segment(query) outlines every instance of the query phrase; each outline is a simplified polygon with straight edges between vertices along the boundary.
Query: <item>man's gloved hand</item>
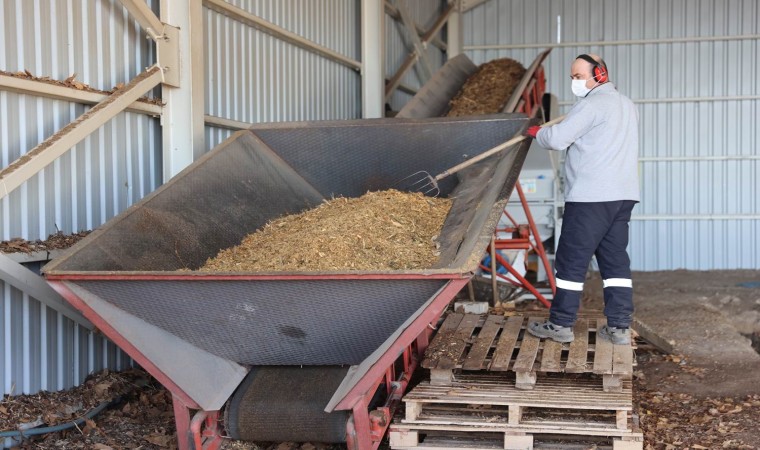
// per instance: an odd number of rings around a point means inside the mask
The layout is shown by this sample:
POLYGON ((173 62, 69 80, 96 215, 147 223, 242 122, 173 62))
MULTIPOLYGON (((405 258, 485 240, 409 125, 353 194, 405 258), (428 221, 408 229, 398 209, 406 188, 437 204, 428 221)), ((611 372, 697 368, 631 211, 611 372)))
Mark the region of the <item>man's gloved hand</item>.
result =
POLYGON ((525 131, 524 135, 528 137, 535 138, 537 134, 541 128, 540 126, 531 126, 525 131))

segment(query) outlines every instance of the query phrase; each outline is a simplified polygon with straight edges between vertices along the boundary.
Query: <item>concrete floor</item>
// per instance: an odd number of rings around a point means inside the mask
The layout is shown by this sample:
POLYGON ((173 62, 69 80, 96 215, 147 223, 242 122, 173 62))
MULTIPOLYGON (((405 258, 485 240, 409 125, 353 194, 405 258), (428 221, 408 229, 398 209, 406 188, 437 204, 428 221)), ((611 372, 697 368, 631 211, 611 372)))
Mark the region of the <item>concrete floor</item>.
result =
MULTIPOLYGON (((760 277, 760 271, 678 271, 634 273, 635 328, 646 340, 683 359, 692 366, 704 369, 699 376, 692 379, 680 377, 672 389, 702 395, 742 395, 756 392, 760 362, 760 355, 753 348, 749 335, 760 335, 760 277)), ((601 308, 603 304, 600 275, 596 272, 587 280, 584 301, 585 308, 601 308)))

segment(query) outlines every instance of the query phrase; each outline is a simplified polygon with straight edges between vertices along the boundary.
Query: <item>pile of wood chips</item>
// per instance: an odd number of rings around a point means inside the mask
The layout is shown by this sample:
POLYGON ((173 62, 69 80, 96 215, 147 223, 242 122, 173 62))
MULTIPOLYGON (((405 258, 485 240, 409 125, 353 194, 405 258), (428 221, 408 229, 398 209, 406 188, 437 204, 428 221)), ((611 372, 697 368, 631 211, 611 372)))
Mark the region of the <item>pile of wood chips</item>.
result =
POLYGON ((261 229, 245 237, 240 245, 221 251, 216 257, 209 259, 199 271, 230 272, 312 271, 339 271, 412 270, 432 267, 439 255, 437 239, 453 200, 427 197, 421 194, 388 190, 379 192, 370 192, 358 198, 336 198, 325 202, 316 208, 294 215, 285 216, 268 223, 261 229))
POLYGON ((509 58, 501 58, 481 65, 478 69, 464 84, 461 90, 450 102, 451 107, 446 116, 450 117, 500 113, 507 103, 517 85, 525 74, 526 70, 519 62, 509 58))

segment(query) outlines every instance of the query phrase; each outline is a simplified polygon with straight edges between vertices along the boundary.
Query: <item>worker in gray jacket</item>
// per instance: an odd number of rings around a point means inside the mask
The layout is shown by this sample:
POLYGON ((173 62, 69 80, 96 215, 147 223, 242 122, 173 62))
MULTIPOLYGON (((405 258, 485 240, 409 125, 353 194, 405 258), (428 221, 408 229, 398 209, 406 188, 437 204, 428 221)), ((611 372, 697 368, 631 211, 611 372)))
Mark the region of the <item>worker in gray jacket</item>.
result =
POLYGON ((610 81, 606 64, 599 56, 583 54, 575 59, 571 67, 572 91, 579 99, 561 123, 550 127, 529 127, 526 133, 546 149, 567 151, 565 162, 566 181, 565 204, 560 238, 555 261, 557 291, 551 307, 549 319, 542 323, 536 322, 529 324, 528 331, 535 336, 562 342, 572 342, 574 335, 572 330, 580 304, 587 269, 592 256, 596 256, 603 281, 606 325, 597 331, 599 337, 610 340, 615 344, 630 344, 630 327, 633 311, 632 284, 629 258, 627 251, 629 223, 633 207, 640 200, 637 167, 638 137, 638 121, 636 109, 631 100, 620 93, 610 81))

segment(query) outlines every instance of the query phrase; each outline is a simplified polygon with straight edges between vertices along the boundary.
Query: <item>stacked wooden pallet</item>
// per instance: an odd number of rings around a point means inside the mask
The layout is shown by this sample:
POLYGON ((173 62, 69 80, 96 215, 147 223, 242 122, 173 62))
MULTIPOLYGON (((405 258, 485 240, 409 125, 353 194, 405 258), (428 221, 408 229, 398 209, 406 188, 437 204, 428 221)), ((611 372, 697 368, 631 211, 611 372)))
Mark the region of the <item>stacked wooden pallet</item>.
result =
POLYGON ((559 448, 578 448, 579 440, 597 445, 598 438, 611 439, 614 449, 642 449, 643 443, 633 416, 631 382, 633 351, 631 346, 613 345, 608 341, 596 338, 596 330, 607 322, 597 315, 581 317, 574 328, 575 340, 569 345, 536 338, 525 331, 528 322, 544 320, 540 317, 480 315, 450 313, 429 348, 422 365, 430 370, 431 380, 422 382, 404 397, 406 404, 405 415, 396 419, 391 428, 391 447, 395 449, 426 448, 483 448, 532 449, 546 438, 569 437, 559 448))
POLYGON ((529 322, 544 321, 543 317, 527 317, 519 315, 510 317, 495 315, 482 316, 473 314, 451 313, 446 318, 426 353, 422 366, 431 371, 431 384, 447 384, 459 373, 470 371, 515 372, 517 388, 530 389, 535 385, 537 373, 592 373, 602 376, 604 391, 621 391, 623 379, 632 376, 633 354, 631 346, 613 345, 609 340, 596 340, 596 330, 606 324, 605 317, 580 317, 574 327, 575 340, 570 344, 562 344, 549 340, 542 340, 524 332, 529 322))

